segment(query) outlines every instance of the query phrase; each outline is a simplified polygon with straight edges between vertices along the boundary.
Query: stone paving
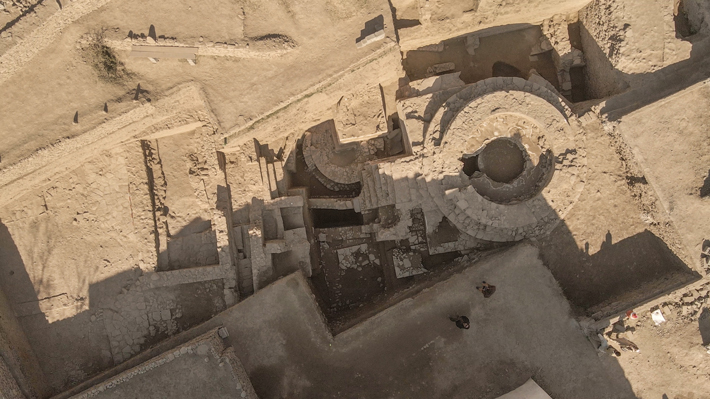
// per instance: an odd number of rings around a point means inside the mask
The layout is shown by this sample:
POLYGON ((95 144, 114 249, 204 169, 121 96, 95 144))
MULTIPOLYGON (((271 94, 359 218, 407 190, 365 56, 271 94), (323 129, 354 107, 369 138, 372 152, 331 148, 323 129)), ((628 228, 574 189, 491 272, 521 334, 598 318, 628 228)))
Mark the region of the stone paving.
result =
POLYGON ((426 272, 421 263, 421 257, 420 253, 404 251, 402 249, 396 248, 392 252, 395 271, 397 278, 402 278, 424 273, 426 272))
POLYGON ((336 250, 338 256, 339 266, 341 269, 345 270, 349 268, 352 269, 362 270, 362 266, 366 266, 372 262, 379 264, 379 260, 373 255, 368 253, 368 248, 367 244, 362 244, 357 246, 343 248, 336 250))
POLYGON ((103 321, 111 343, 111 356, 116 364, 120 363, 141 351, 141 347, 149 337, 153 337, 157 334, 172 335, 178 331, 177 319, 182 317, 182 305, 177 302, 175 295, 155 290, 155 288, 168 287, 193 283, 220 280, 225 278, 223 269, 219 266, 185 269, 172 271, 148 273, 140 277, 136 283, 114 298, 107 298, 99 304, 100 310, 96 316, 96 321, 103 321))

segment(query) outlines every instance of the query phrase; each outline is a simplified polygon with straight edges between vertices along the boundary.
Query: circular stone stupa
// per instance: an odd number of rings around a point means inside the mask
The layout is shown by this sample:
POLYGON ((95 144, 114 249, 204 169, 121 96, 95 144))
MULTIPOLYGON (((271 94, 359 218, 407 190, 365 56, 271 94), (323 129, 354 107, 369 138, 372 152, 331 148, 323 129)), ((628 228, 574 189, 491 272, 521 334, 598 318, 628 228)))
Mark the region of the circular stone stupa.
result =
POLYGON ((584 136, 581 125, 562 99, 553 91, 521 78, 491 78, 466 87, 446 101, 434 117, 422 154, 423 168, 428 190, 440 210, 459 230, 479 239, 498 242, 515 241, 549 232, 576 202, 584 186, 586 171, 584 136))

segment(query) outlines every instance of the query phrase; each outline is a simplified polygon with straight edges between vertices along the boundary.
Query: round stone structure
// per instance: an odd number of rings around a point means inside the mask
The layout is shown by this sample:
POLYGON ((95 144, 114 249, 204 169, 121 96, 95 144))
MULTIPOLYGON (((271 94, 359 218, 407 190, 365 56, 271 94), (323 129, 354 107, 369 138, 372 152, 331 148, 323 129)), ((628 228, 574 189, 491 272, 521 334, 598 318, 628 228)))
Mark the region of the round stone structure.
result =
POLYGON ((505 137, 495 139, 488 143, 480 149, 479 154, 475 156, 478 168, 482 174, 494 182, 507 184, 511 182, 525 171, 526 157, 527 152, 524 148, 520 148, 520 144, 516 141, 505 137))
POLYGON ((586 154, 584 148, 584 133, 579 122, 564 101, 553 91, 523 79, 498 77, 484 80, 465 88, 447 100, 432 119, 422 155, 423 171, 429 193, 442 213, 461 231, 479 239, 498 242, 515 241, 549 232, 569 211, 583 190, 586 173, 586 154))
POLYGON ((356 141, 341 143, 336 133, 334 125, 331 120, 316 128, 310 130, 305 133, 302 144, 302 151, 308 171, 312 174, 326 187, 334 191, 348 191, 353 190, 360 186, 360 171, 364 163, 374 158, 372 150, 367 142, 356 141))

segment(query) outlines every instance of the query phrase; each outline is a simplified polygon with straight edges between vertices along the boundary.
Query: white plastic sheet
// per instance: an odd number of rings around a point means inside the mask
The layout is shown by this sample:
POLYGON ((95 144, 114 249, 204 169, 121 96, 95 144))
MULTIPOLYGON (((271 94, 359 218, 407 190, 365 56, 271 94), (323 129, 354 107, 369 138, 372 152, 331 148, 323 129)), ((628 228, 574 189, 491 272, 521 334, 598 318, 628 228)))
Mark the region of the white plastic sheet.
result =
POLYGON ((666 320, 663 315, 661 310, 659 308, 651 313, 653 321, 654 321, 656 325, 660 325, 662 323, 666 321, 666 320))

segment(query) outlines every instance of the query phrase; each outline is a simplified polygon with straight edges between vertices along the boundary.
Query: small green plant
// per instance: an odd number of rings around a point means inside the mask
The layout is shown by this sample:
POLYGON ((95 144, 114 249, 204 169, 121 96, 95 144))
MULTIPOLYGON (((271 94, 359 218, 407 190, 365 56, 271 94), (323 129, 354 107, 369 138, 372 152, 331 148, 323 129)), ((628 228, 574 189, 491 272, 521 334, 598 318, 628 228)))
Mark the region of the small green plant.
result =
POLYGON ((87 60, 97 72, 99 78, 105 81, 113 83, 117 83, 130 76, 129 72, 118 58, 115 51, 106 43, 104 34, 105 28, 85 35, 83 42, 83 46, 87 60))

